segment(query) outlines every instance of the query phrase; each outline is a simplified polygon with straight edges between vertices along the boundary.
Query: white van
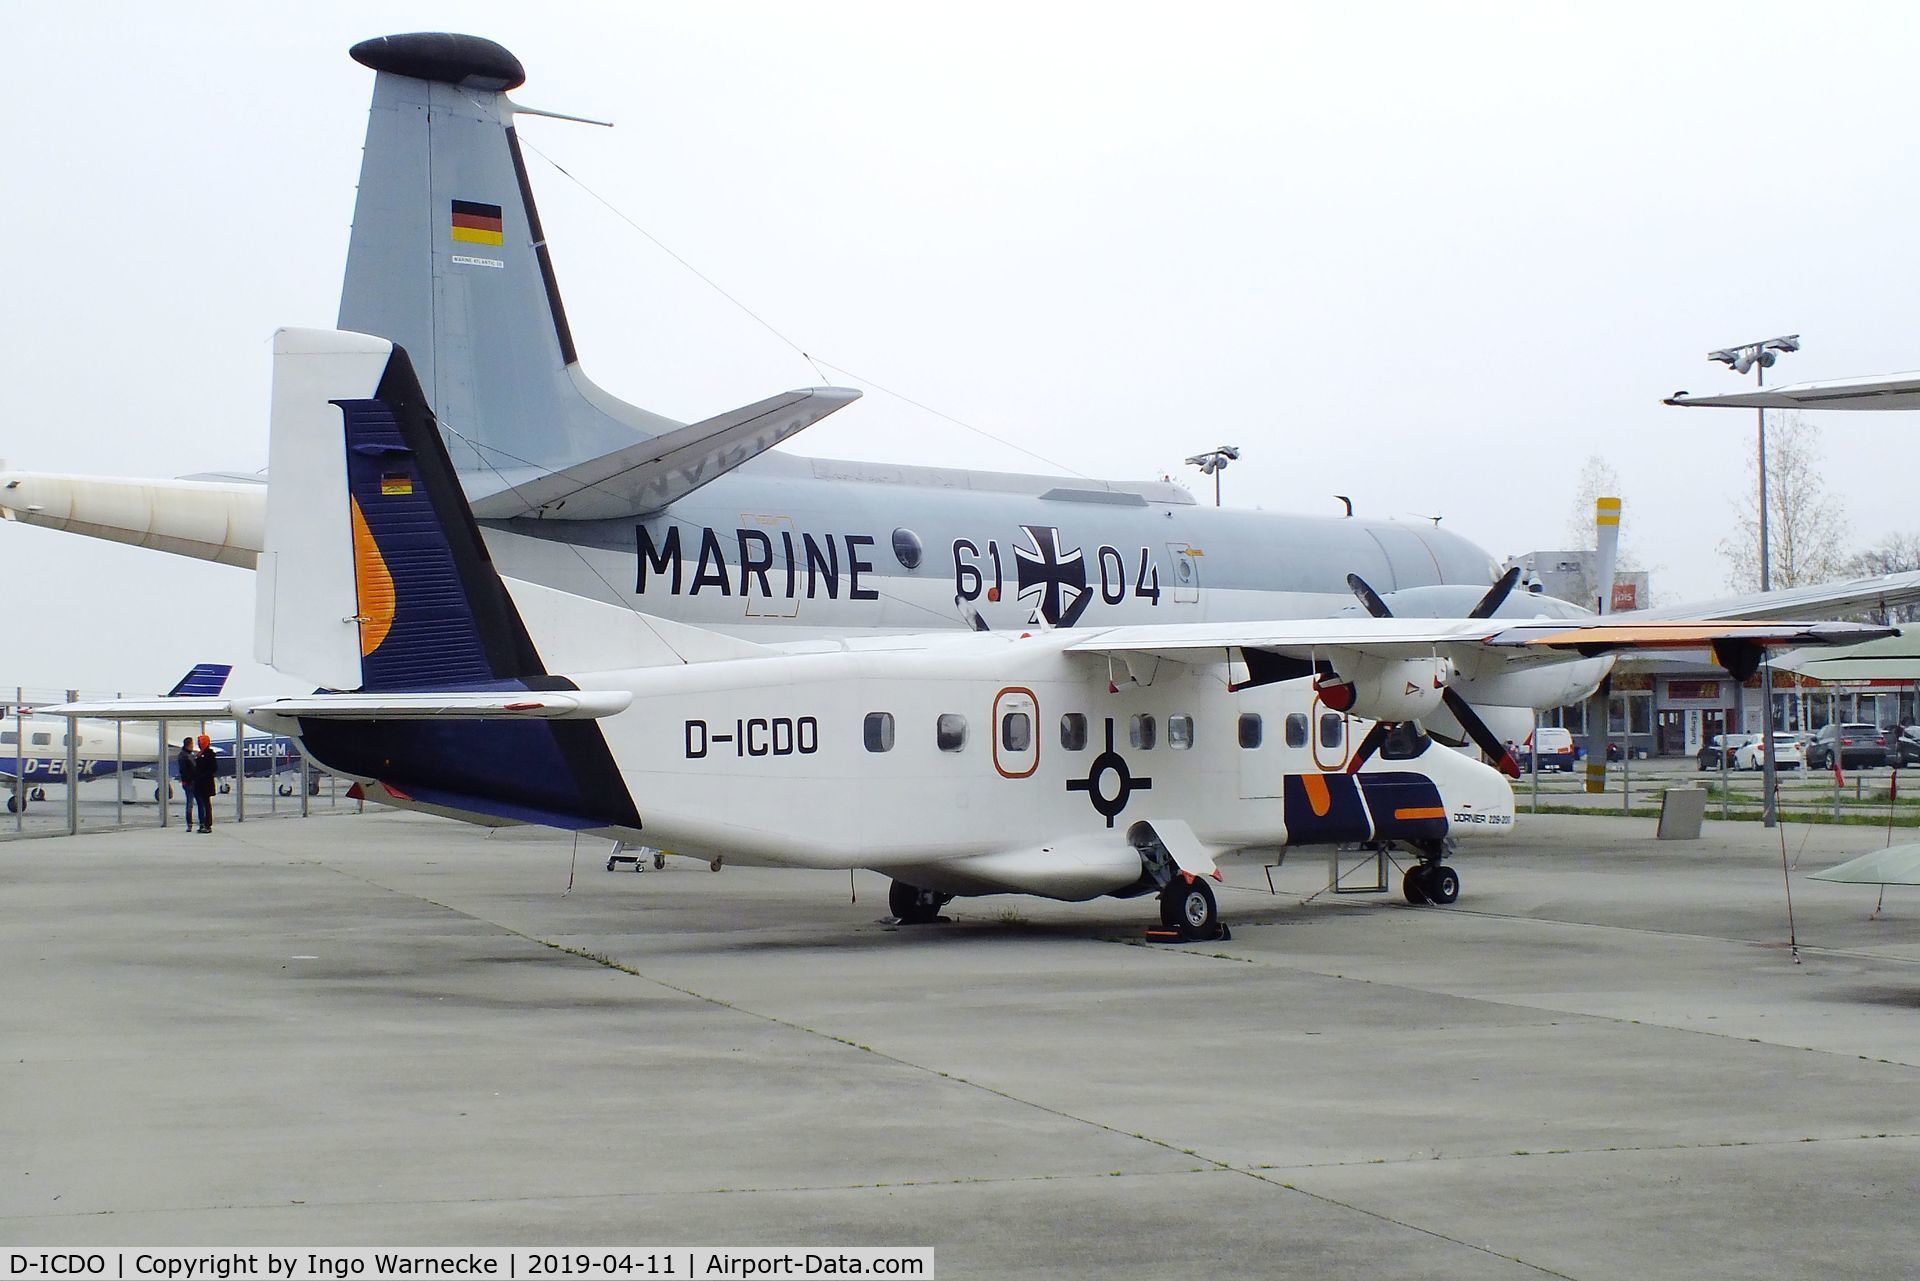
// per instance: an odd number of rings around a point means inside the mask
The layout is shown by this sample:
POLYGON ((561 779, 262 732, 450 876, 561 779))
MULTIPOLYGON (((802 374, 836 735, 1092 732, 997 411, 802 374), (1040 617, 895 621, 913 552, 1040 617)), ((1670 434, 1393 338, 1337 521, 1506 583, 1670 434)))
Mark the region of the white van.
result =
POLYGON ((1563 727, 1540 726, 1522 747, 1518 761, 1524 771, 1535 769, 1534 760, 1537 752, 1539 769, 1572 772, 1575 764, 1575 748, 1571 732, 1563 727))

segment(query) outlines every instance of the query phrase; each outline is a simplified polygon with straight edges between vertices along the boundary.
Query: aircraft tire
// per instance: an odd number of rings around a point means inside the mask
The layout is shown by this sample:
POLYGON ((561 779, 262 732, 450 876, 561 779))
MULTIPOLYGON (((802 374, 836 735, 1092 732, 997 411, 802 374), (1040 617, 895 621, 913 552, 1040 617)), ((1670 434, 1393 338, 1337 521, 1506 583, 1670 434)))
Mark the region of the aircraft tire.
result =
POLYGON ((653 865, 655 870, 664 870, 666 862, 666 854, 662 851, 656 851, 653 858, 653 865))
POLYGON ((1423 879, 1423 886, 1430 900, 1436 905, 1450 905, 1458 900, 1460 889, 1460 880, 1456 871, 1447 865, 1436 865, 1427 870, 1427 874, 1423 879))
POLYGON ((1174 925, 1183 939, 1194 940, 1211 939, 1219 936, 1220 928, 1217 904, 1210 887, 1204 878, 1198 877, 1188 880, 1182 875, 1162 891, 1163 900, 1172 900, 1175 919, 1174 925))
POLYGON ((1425 905, 1431 901, 1426 886, 1426 866, 1418 864, 1408 868, 1403 877, 1403 895, 1410 904, 1425 905))
POLYGON ((34 787, 31 791, 30 796, 30 800, 38 802, 46 800, 46 794, 44 788, 40 787, 34 787))
POLYGON ((889 891, 889 908, 895 919, 904 924, 929 924, 936 921, 945 899, 940 895, 931 893, 896 878, 891 883, 889 891))
POLYGON ((278 794, 282 797, 289 797, 293 795, 294 789, 292 785, 284 783, 277 786, 278 794))

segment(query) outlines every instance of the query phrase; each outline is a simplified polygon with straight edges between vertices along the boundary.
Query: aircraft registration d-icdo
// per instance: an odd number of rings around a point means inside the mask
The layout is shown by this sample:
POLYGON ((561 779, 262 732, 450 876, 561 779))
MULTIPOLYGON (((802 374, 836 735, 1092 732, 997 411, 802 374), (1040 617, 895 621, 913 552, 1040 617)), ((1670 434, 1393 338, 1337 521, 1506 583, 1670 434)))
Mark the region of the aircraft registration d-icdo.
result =
MULTIPOLYGON (((1494 768, 1431 744, 1418 722, 1458 698, 1457 673, 1492 662, 1523 668, 1629 648, 1713 646, 1731 667, 1750 664, 1766 646, 1837 643, 1890 633, 1863 625, 1741 622, 1583 625, 1551 620, 1377 618, 938 634, 765 646, 502 577, 493 565, 405 351, 380 338, 335 331, 286 330, 277 335, 270 453, 271 483, 257 587, 256 658, 324 687, 314 696, 226 700, 233 714, 266 731, 293 735, 322 766, 360 780, 369 799, 481 823, 528 823, 599 834, 727 863, 881 871, 892 878, 891 905, 902 921, 927 922, 951 896, 1014 892, 1067 900, 1158 894, 1162 924, 1191 939, 1216 933, 1218 860, 1301 845, 1367 843, 1412 853, 1403 888, 1412 901, 1453 902, 1460 878, 1444 860, 1457 837, 1507 834, 1515 821, 1511 788, 1494 768)), ((66 714, 151 718, 206 713, 212 700, 163 700, 54 708, 66 714)))

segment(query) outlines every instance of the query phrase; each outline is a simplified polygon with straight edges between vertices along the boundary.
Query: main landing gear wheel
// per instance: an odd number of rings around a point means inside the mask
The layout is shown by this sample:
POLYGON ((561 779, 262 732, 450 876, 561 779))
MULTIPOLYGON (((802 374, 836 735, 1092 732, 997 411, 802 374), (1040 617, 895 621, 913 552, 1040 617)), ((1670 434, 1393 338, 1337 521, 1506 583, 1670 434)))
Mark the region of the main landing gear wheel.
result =
POLYGON ((655 870, 664 870, 666 862, 666 854, 662 851, 656 851, 653 857, 653 865, 655 870))
POLYGON ((1403 879, 1403 891, 1409 903, 1422 904, 1449 905, 1457 901, 1460 891, 1460 879, 1458 873, 1448 865, 1436 863, 1424 863, 1408 869, 1403 879))
POLYGON ((902 924, 928 924, 936 921, 942 908, 951 896, 920 888, 896 879, 891 882, 889 893, 889 907, 893 916, 902 924))
POLYGON ((1219 936, 1220 926, 1217 905, 1210 887, 1204 878, 1179 875, 1162 890, 1160 898, 1162 924, 1178 931, 1183 939, 1192 940, 1211 939, 1219 936))
POLYGON ((31 790, 30 797, 31 800, 37 802, 44 802, 46 799, 46 794, 44 788, 40 787, 35 787, 31 790))
POLYGON ((282 783, 277 785, 278 796, 285 797, 293 796, 294 788, 291 784, 282 783))

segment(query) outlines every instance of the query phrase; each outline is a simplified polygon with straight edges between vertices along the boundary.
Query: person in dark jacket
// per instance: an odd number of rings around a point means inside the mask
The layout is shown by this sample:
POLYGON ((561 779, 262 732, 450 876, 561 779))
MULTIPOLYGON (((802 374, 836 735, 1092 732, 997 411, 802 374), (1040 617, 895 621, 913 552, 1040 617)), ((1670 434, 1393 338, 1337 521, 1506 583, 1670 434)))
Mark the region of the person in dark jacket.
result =
POLYGON ((199 816, 198 833, 210 833, 212 829, 211 803, 215 788, 217 758, 212 749, 209 736, 203 734, 199 737, 195 763, 193 793, 199 816))
POLYGON ((177 760, 177 772, 183 800, 183 828, 190 833, 194 831, 196 756, 193 737, 183 738, 177 760))

